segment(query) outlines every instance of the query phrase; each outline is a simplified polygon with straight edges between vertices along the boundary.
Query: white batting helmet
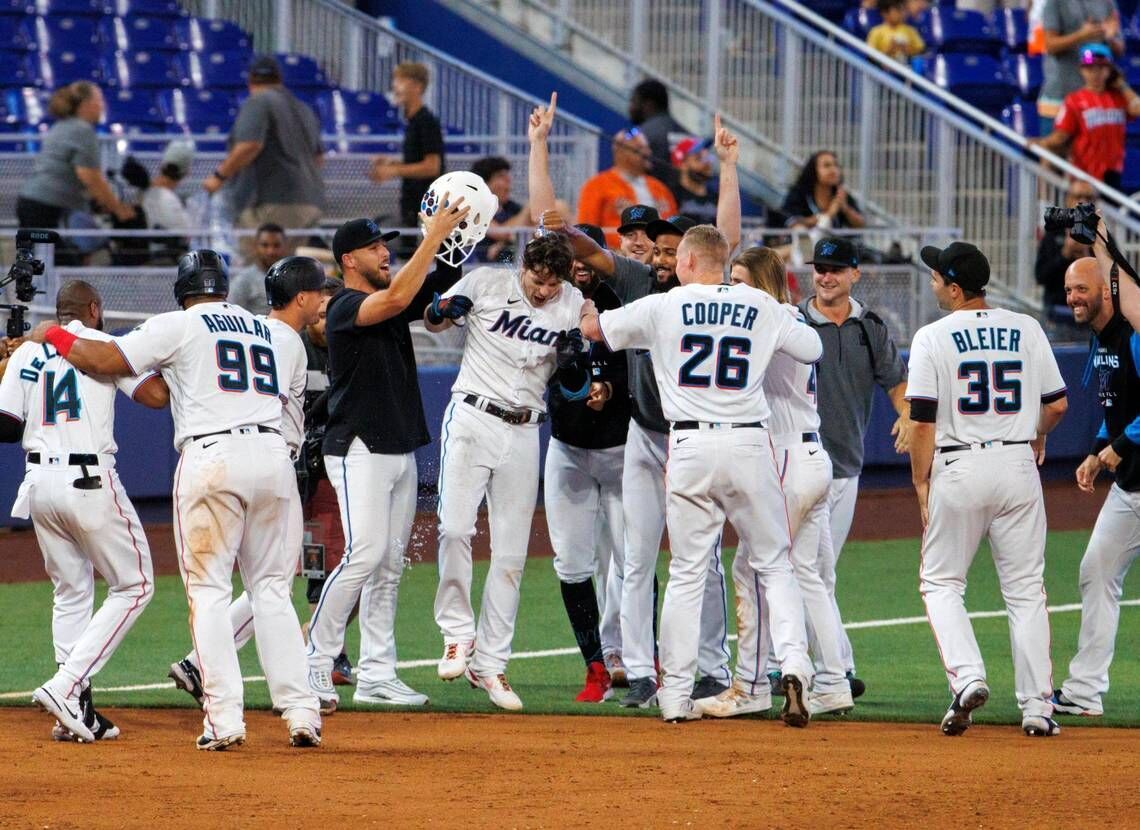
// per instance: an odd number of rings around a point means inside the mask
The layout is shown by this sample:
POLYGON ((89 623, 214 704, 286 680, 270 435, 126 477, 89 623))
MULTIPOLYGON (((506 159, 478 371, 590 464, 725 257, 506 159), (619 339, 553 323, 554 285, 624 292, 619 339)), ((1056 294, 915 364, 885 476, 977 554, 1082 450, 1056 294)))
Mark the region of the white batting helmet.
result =
POLYGON ((478 243, 483 240, 499 207, 498 199, 493 195, 481 177, 469 171, 457 171, 442 175, 434 181, 423 197, 421 204, 421 212, 430 217, 442 206, 446 206, 445 195, 451 203, 463 196, 465 205, 471 207, 468 217, 444 242, 436 258, 453 266, 458 266, 469 257, 478 243))

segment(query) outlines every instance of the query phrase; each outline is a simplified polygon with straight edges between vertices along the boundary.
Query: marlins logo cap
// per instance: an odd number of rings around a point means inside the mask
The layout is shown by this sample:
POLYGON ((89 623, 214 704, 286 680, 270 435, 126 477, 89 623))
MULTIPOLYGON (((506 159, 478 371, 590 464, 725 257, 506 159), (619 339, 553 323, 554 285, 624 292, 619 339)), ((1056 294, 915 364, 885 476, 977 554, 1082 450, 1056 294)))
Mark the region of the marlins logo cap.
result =
POLYGON ((848 239, 837 237, 826 237, 819 240, 815 245, 813 259, 807 265, 820 265, 843 268, 859 266, 858 252, 854 243, 848 239))
POLYGON ((341 259, 344 254, 366 247, 379 240, 386 242, 393 240, 400 235, 398 231, 383 232, 372 219, 361 218, 347 221, 336 231, 333 241, 333 253, 335 261, 338 267, 342 266, 341 259))
POLYGON ((659 214, 656 208, 644 205, 633 205, 623 210, 620 217, 621 223, 617 230, 619 234, 624 234, 640 228, 643 229, 651 223, 660 219, 659 214))
POLYGON ((988 283, 990 275, 990 266, 987 258, 976 246, 963 242, 954 242, 942 250, 933 246, 923 247, 919 255, 925 264, 942 275, 947 283, 957 283, 964 289, 970 291, 979 291, 988 283))

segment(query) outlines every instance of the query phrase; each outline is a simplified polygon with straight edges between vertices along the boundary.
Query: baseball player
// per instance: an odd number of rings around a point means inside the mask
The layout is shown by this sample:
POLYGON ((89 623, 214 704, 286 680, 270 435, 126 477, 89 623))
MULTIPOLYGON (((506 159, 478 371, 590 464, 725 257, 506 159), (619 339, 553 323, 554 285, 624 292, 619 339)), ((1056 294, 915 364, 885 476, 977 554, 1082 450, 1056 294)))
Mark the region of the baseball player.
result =
POLYGON ((563 238, 552 233, 531 240, 524 249, 521 274, 505 268, 480 267, 470 272, 425 311, 425 323, 431 332, 443 331, 465 317, 466 337, 460 369, 443 419, 438 497, 440 579, 435 601, 435 616, 444 640, 444 653, 436 668, 441 679, 450 680, 465 674, 472 687, 484 689, 495 706, 516 711, 524 707, 506 676, 533 513, 537 497, 539 469, 539 425, 547 419, 544 391, 555 374, 566 401, 587 400, 590 390, 590 363, 575 327, 584 298, 578 290, 570 284, 572 255, 563 238), (477 624, 471 601, 471 545, 478 509, 486 496, 492 553, 477 624))
POLYGON ((910 448, 913 480, 925 529, 920 560, 920 588, 954 699, 940 725, 944 735, 961 735, 971 725, 972 713, 989 698, 984 665, 964 604, 967 572, 983 536, 988 536, 1009 618, 1016 696, 1023 714, 1022 729, 1030 737, 1049 737, 1061 731, 1052 717, 1050 635, 1043 580, 1046 521, 1037 464, 1044 456, 1043 436, 1056 427, 1067 407, 1066 390, 1050 345, 1039 324, 1029 316, 987 306, 984 292, 990 273, 988 260, 975 246, 957 241, 944 249, 926 246, 920 258, 931 270, 931 290, 947 316, 918 330, 912 342, 906 395, 914 422, 910 448))
MULTIPOLYGON (((106 664, 154 595, 152 562, 146 536, 115 470, 114 409, 116 389, 151 408, 164 408, 168 399, 166 385, 153 373, 112 381, 81 372, 52 346, 27 341, 15 350, 0 385, 0 442, 21 441, 27 455, 26 474, 12 509, 13 517, 30 518, 53 586, 53 639, 58 673, 34 692, 33 700, 56 717, 54 739, 89 741, 116 738, 121 730, 94 709, 90 679, 106 664), (95 614, 93 567, 108 583, 108 596, 95 614)), ((69 336, 81 330, 92 337, 110 340, 103 332, 102 301, 94 287, 75 279, 62 285, 56 297, 56 318, 69 336)))
MULTIPOLYGON (((264 280, 269 311, 266 324, 273 336, 279 378, 288 379, 289 389, 283 403, 282 434, 293 458, 297 456, 304 438, 303 402, 307 383, 307 356, 298 332, 316 320, 322 301, 319 293, 325 281, 322 265, 313 258, 292 256, 279 260, 270 267, 264 280)), ((200 666, 194 650, 172 665, 168 674, 178 688, 185 690, 202 706, 204 701, 200 666)), ((229 615, 236 650, 240 651, 254 634, 254 618, 248 591, 244 591, 230 604, 229 615)), ((302 509, 299 493, 296 499, 290 498, 284 547, 296 557, 300 555, 303 529, 302 509)))
POLYGON ((308 654, 309 682, 326 712, 335 709, 339 698, 331 677, 335 659, 343 651, 345 630, 358 601, 361 644, 354 702, 372 705, 423 706, 429 699, 406 684, 396 675, 395 621, 398 589, 415 513, 418 480, 414 451, 429 442, 420 393, 409 323, 458 276, 457 270, 437 268, 427 285, 428 270, 441 244, 468 217, 469 210, 460 198, 425 221, 425 234, 414 254, 393 278, 390 274, 390 256, 387 244, 400 234, 384 232, 369 218, 346 221, 334 235, 333 254, 344 275, 345 288, 328 302, 326 324, 330 363, 329 419, 322 446, 328 477, 335 490, 347 543, 343 559, 327 577, 310 624, 308 654))
MULTIPOLYGON (((804 364, 777 352, 765 373, 763 388, 771 409, 771 429, 792 540, 791 561, 804 601, 805 614, 817 668, 807 703, 811 715, 847 713, 855 705, 844 669, 842 650, 838 635, 841 626, 829 594, 818 571, 818 552, 822 536, 829 533, 827 494, 832 476, 830 459, 820 443, 819 418, 815 401, 815 366, 804 364)), ((760 594, 757 578, 749 572, 747 549, 740 545, 734 561, 738 644, 733 686, 717 696, 696 701, 703 714, 726 717, 765 711, 771 707, 771 689, 764 667, 772 660, 768 604, 760 594)), ((782 303, 796 319, 803 323, 802 313, 790 301, 785 265, 777 253, 767 248, 751 248, 732 261, 731 282, 761 289, 782 303)))
POLYGON ((771 357, 778 351, 806 364, 818 360, 823 350, 817 333, 794 319, 774 298, 748 287, 721 284, 730 246, 719 230, 705 224, 687 231, 677 251, 677 274, 682 287, 598 315, 587 305, 580 325, 589 340, 604 340, 612 349, 648 348, 660 386, 663 412, 671 423, 666 508, 672 555, 661 620, 661 654, 665 680, 657 696, 662 717, 667 723, 701 718, 692 698, 699 636, 695 625, 707 577, 707 552, 715 546, 726 517, 739 534, 752 569, 749 575, 759 581, 769 602, 774 650, 781 662, 785 699, 783 718, 789 726, 806 726, 810 718, 804 695, 811 681, 802 600, 788 556, 791 542, 770 431, 771 413, 762 385, 771 357))
POLYGON ((200 750, 223 750, 246 740, 242 711, 243 686, 228 612, 232 596, 232 573, 236 561, 250 594, 258 651, 274 706, 287 722, 292 746, 319 746, 321 737, 318 701, 306 686, 303 639, 290 596, 297 555, 287 547, 289 510, 296 488, 288 448, 281 435, 282 395, 289 393, 278 373, 278 357, 272 333, 263 320, 225 302, 229 279, 225 262, 212 250, 195 250, 180 258, 174 292, 182 310, 153 316, 127 335, 102 343, 44 323, 33 331, 33 339, 46 342, 81 371, 108 376, 128 376, 159 367, 170 390, 176 445, 181 454, 174 485, 176 547, 189 606, 191 631, 204 691, 204 731, 196 742, 200 750))

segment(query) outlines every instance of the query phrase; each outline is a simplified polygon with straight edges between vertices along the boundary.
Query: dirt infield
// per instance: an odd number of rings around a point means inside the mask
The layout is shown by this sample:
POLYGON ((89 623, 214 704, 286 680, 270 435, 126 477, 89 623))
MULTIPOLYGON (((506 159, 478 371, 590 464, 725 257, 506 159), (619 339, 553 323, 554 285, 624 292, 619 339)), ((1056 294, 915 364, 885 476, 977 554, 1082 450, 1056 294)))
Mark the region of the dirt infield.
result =
POLYGON ((201 726, 199 713, 188 710, 108 710, 125 732, 118 741, 86 746, 51 742, 48 716, 26 710, 0 710, 5 773, 0 786, 0 826, 45 828, 212 827, 274 828, 335 825, 396 828, 459 826, 507 828, 620 827, 917 827, 992 828, 997 827, 1136 826, 1135 758, 1140 754, 1140 730, 1068 728, 1057 739, 1029 740, 1015 727, 976 727, 959 739, 944 738, 934 726, 815 722, 803 731, 771 721, 730 721, 664 725, 655 719, 342 713, 325 720, 325 746, 316 750, 290 750, 281 721, 264 712, 247 713, 248 744, 224 753, 201 753, 191 745, 201 726))

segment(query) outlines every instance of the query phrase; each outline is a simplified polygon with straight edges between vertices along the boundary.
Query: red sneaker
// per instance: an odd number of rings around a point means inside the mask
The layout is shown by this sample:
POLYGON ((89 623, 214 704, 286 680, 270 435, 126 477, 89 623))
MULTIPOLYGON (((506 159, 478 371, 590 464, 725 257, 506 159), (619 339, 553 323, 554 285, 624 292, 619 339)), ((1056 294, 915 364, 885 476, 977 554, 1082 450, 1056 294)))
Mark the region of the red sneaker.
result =
POLYGON ((575 698, 576 702, 599 703, 608 699, 612 695, 610 675, 602 661, 594 661, 588 664, 584 689, 575 698))

